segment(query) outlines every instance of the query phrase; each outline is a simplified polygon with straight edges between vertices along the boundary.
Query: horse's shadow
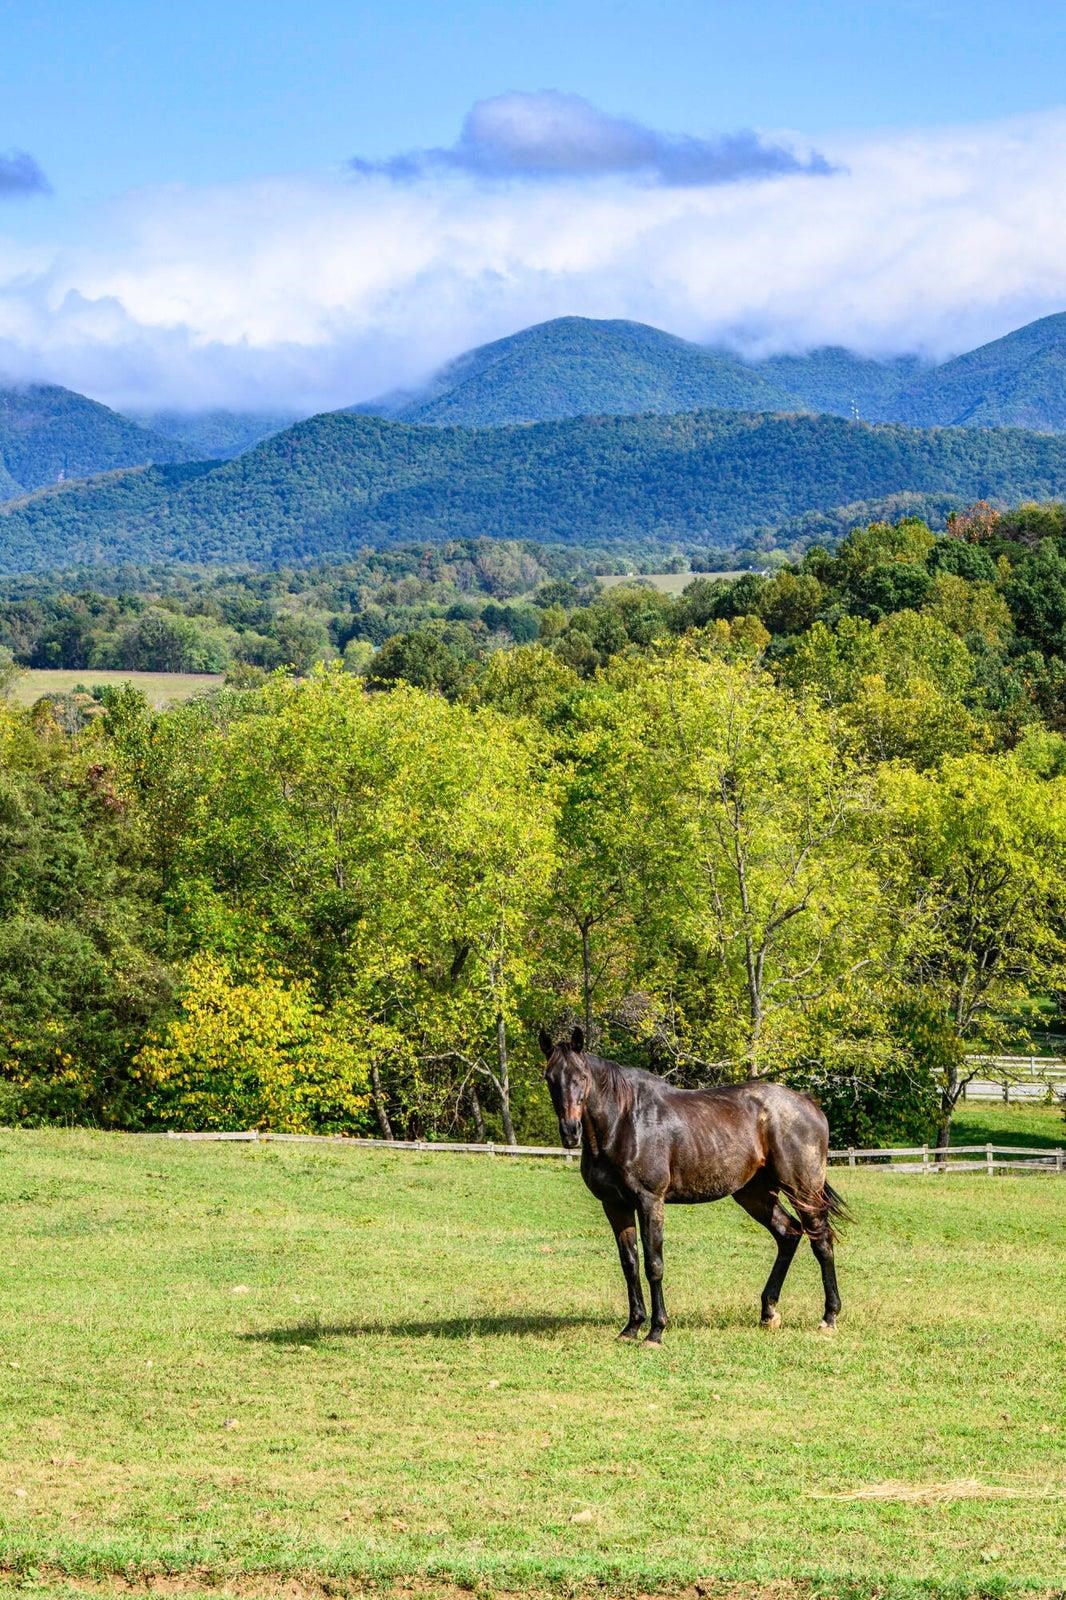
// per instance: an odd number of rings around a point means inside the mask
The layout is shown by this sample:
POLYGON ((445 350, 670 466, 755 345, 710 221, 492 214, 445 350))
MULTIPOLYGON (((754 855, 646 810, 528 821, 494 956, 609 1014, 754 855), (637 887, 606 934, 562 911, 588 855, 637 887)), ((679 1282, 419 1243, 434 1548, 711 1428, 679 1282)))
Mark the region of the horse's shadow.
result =
POLYGON ((581 1327, 598 1328, 605 1326, 604 1318, 587 1315, 532 1314, 528 1315, 475 1315, 423 1320, 377 1321, 330 1323, 309 1322, 243 1333, 237 1336, 240 1340, 285 1346, 304 1347, 330 1339, 343 1339, 373 1336, 462 1340, 474 1337, 512 1337, 524 1335, 544 1335, 581 1327))

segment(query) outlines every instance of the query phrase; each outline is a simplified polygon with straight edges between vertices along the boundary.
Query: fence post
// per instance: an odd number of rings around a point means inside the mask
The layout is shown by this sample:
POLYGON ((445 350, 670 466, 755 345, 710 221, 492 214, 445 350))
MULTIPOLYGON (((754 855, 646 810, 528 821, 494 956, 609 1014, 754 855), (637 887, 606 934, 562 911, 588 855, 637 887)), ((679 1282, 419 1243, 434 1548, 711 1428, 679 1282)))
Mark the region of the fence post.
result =
POLYGON ((927 1143, 922 1145, 922 1165, 923 1173, 927 1174, 929 1170, 929 1148, 927 1143))
POLYGON ((994 1171, 994 1158, 993 1154, 994 1146, 989 1142, 986 1146, 986 1165, 988 1174, 992 1175, 994 1171))
POLYGON ((1063 1171, 1063 1151, 1060 1147, 1055 1150, 1056 1167, 1055 1170, 1060 1173, 1063 1171))
POLYGON ((854 1148, 850 1147, 848 1149, 848 1165, 853 1168, 856 1164, 856 1153, 854 1148))
POLYGON ((1003 1088, 1003 1097, 1004 1103, 1009 1104, 1009 1080, 1004 1077, 1003 1088))

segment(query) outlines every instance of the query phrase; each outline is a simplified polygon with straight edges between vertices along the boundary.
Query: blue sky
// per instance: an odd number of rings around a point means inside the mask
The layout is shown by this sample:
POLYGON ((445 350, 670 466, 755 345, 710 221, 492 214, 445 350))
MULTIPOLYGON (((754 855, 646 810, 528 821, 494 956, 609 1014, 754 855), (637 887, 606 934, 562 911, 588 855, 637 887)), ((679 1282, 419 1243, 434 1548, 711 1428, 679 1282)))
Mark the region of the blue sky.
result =
POLYGON ((450 140, 472 102, 513 89, 557 88, 656 126, 706 134, 738 127, 795 128, 816 136, 827 131, 945 123, 1049 108, 1066 98, 1066 8, 1047 0, 890 0, 756 0, 507 0, 398 0, 375 4, 293 0, 187 0, 178 8, 115 0, 10 0, 0 6, 0 142, 30 149, 52 181, 60 208, 138 186, 172 182, 203 183, 334 164, 355 153, 373 157, 450 140))
POLYGON ((1066 252, 1046 213, 1061 206, 1066 63, 1066 8, 1049 3, 797 0, 600 0, 361 4, 316 0, 152 6, 127 0, 0 0, 0 151, 26 151, 51 191, 0 165, 0 369, 68 381, 118 401, 328 403, 411 378, 463 345, 558 311, 640 316, 691 336, 788 347, 831 336, 870 348, 923 348, 939 354, 1066 303, 1066 281, 1054 265, 1066 252), (945 270, 938 232, 969 242, 970 264, 945 270), (440 307, 435 323, 420 302, 429 293, 440 307))

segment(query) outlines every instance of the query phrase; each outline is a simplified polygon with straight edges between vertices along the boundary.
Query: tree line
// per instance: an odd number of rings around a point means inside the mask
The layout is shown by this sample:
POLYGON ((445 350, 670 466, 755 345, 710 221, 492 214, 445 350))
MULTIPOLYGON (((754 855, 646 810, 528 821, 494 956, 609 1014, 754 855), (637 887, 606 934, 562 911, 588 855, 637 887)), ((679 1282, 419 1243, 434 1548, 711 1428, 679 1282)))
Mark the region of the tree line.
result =
POLYGON ((394 636, 358 672, 324 661, 299 677, 283 670, 160 713, 130 688, 0 710, 0 1120, 87 1120, 111 1126, 239 1127, 533 1139, 552 1137, 535 1029, 580 1021, 605 1054, 646 1064, 686 1085, 767 1073, 817 1093, 841 1143, 944 1138, 973 1051, 1018 1041, 1035 1006, 1054 1005, 1063 983, 1066 835, 1066 736, 1061 713, 1064 605, 1061 509, 1037 507, 1008 519, 978 507, 938 541, 919 522, 873 525, 773 576, 693 582, 676 602, 636 585, 576 605, 563 588, 539 608, 538 638, 475 655, 445 682, 427 657, 433 629, 394 636))

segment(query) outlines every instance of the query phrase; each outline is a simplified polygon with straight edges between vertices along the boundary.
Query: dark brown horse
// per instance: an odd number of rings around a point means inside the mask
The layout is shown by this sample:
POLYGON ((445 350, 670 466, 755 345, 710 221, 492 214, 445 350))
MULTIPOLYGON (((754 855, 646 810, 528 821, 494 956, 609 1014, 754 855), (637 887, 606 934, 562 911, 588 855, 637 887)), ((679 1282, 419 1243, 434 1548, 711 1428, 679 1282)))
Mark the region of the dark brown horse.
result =
POLYGON ((831 1218, 846 1216, 842 1201, 826 1181, 828 1124, 816 1102, 781 1085, 756 1080, 704 1090, 679 1089, 650 1073, 608 1061, 585 1051, 582 1030, 576 1027, 569 1042, 555 1044, 542 1028, 539 1041, 547 1059, 546 1079, 565 1147, 582 1147, 581 1172, 587 1187, 601 1202, 615 1235, 629 1298, 629 1318, 619 1337, 635 1339, 646 1319, 636 1242, 638 1219, 652 1307, 647 1343, 660 1344, 667 1318, 662 1291, 664 1204, 714 1201, 730 1195, 777 1240, 777 1257, 762 1294, 762 1326, 772 1329, 781 1323, 776 1301, 801 1239, 806 1235, 820 1264, 825 1296, 823 1330, 833 1331, 841 1305, 836 1280, 831 1218), (796 1215, 781 1205, 782 1196, 796 1215))

